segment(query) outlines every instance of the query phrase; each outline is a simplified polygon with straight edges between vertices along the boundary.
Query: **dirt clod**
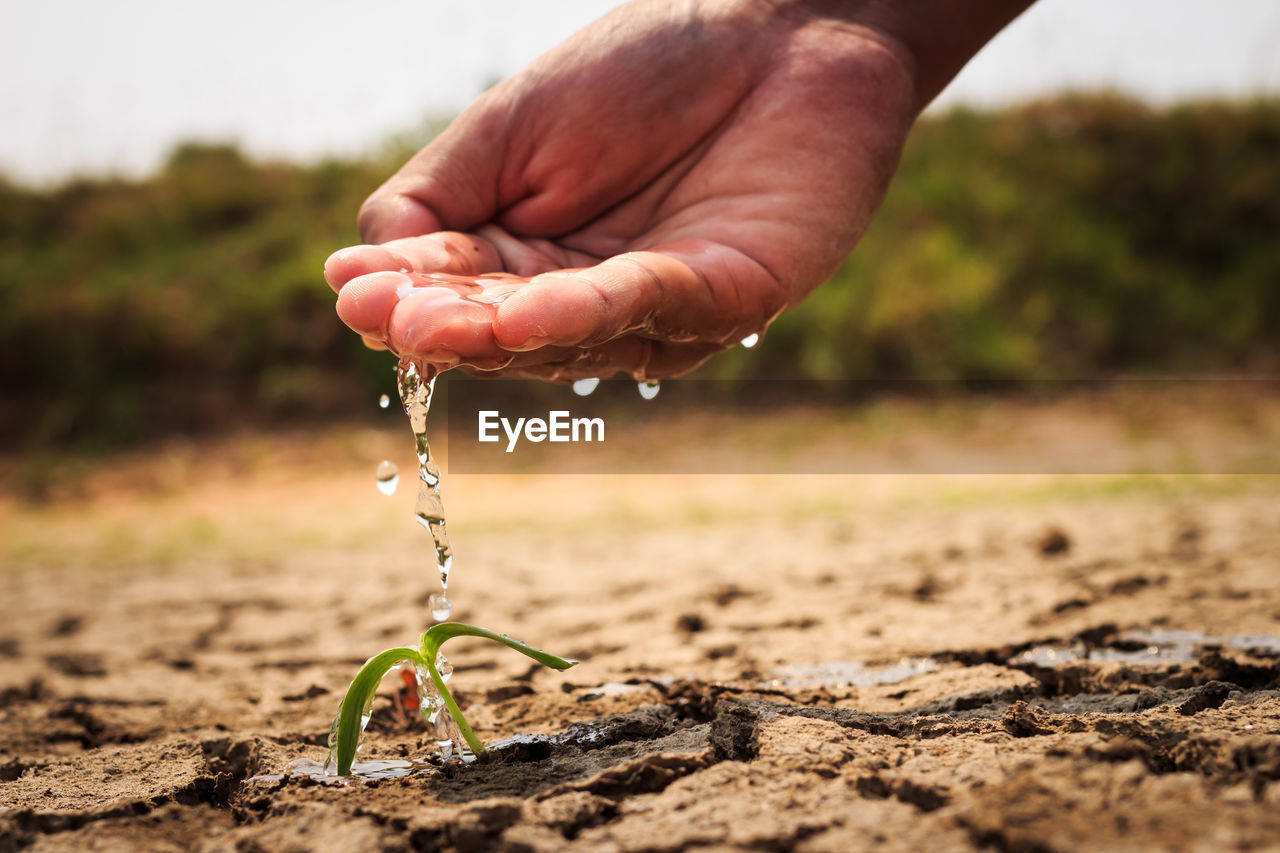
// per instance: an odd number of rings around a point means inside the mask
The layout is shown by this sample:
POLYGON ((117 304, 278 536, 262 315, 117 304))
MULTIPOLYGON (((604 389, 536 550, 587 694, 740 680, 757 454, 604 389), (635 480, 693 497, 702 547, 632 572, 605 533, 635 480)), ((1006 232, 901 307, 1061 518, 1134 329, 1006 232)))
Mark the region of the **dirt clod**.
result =
POLYGON ((1030 707, 1020 699, 1008 708, 1001 721, 1005 730, 1016 737, 1027 737, 1051 734, 1058 730, 1049 720, 1046 714, 1037 709, 1030 707))
POLYGON ((1046 529, 1037 540, 1036 546, 1039 553, 1045 557, 1064 555, 1071 550, 1072 542, 1067 533, 1059 527, 1053 526, 1046 529))
POLYGON ((676 629, 683 632, 690 633, 700 632, 706 630, 707 625, 705 620, 700 614, 694 613, 688 613, 680 616, 676 621, 676 629))
POLYGON ((737 700, 727 699, 717 703, 711 729, 711 743, 717 757, 732 761, 748 761, 756 754, 757 748, 756 740, 760 716, 759 706, 750 705, 737 700))
POLYGON ((1205 710, 1220 707, 1232 691, 1237 688, 1233 685, 1218 681, 1211 681, 1194 689, 1190 697, 1177 706, 1178 712, 1185 716, 1193 715, 1205 710))

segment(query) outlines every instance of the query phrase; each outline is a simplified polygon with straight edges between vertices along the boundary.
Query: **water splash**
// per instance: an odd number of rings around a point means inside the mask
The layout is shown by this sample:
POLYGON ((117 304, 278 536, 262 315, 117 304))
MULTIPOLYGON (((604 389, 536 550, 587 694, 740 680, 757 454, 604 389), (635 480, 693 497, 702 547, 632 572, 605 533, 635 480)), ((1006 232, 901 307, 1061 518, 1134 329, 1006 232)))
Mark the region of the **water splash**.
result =
POLYGON ((638 391, 641 397, 646 400, 652 400, 658 395, 660 388, 659 382, 655 380, 654 381, 638 382, 638 391))
POLYGON ((760 333, 752 333, 741 340, 740 342, 742 347, 750 349, 755 347, 760 341, 760 333))
MULTIPOLYGON (((474 761, 474 755, 462 736, 454 719, 436 688, 426 667, 418 666, 415 671, 419 701, 419 713, 432 728, 441 760, 447 762, 455 758, 467 763, 474 761)), ((437 653, 435 665, 442 682, 447 683, 453 674, 453 666, 441 653, 437 653)))
POLYGON ((386 394, 382 394, 379 399, 378 404, 380 408, 385 409, 389 408, 390 402, 390 396, 386 394))
POLYGON ((399 481, 399 470, 395 463, 388 460, 382 460, 375 469, 375 485, 379 492, 389 496, 394 494, 397 489, 399 481))
POLYGON ((585 397, 591 395, 599 385, 600 379, 597 377, 576 380, 572 386, 574 393, 580 396, 585 397))

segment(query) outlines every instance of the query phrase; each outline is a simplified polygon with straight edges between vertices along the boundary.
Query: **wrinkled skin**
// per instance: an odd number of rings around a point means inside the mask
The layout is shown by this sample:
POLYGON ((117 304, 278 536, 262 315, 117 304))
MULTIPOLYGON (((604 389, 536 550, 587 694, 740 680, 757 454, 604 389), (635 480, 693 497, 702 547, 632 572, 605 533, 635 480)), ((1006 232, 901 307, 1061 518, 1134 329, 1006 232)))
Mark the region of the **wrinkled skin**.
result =
POLYGON ((368 199, 359 216, 363 245, 338 251, 326 262, 325 277, 338 293, 337 313, 353 330, 397 353, 448 366, 564 380, 623 372, 642 380, 680 375, 768 323, 828 277, 851 250, 880 204, 919 105, 911 56, 896 40, 873 27, 762 2, 641 2, 611 12, 485 94, 368 199))

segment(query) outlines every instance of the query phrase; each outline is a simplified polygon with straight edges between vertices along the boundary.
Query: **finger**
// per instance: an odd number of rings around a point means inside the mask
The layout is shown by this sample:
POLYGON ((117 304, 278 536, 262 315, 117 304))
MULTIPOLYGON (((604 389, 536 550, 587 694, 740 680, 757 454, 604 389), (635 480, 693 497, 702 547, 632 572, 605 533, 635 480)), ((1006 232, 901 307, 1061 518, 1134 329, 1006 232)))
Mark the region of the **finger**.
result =
POLYGON ((498 307, 494 328, 495 339, 506 349, 524 351, 549 346, 590 346, 602 343, 628 331, 646 328, 661 305, 667 285, 677 290, 692 290, 688 283, 696 277, 692 270, 678 261, 649 253, 632 253, 611 258, 593 267, 576 272, 550 272, 533 278, 528 286, 513 294, 498 307))
MULTIPOLYGON (((362 239, 370 243, 383 243, 396 239, 435 232, 442 230, 442 223, 426 202, 412 193, 413 186, 399 187, 410 183, 402 176, 414 165, 412 160, 400 172, 367 199, 359 211, 357 222, 362 239)), ((430 181, 430 176, 424 176, 425 180, 430 181)))
POLYGON ((324 266, 325 279, 336 292, 352 279, 378 271, 407 272, 442 272, 460 275, 473 275, 503 270, 503 263, 495 246, 489 241, 476 236, 457 232, 438 232, 395 240, 379 245, 360 245, 339 250, 329 257, 324 266))
POLYGON ((630 331, 674 341, 704 341, 724 343, 744 328, 760 327, 786 304, 785 291, 765 267, 735 249, 702 241, 684 241, 649 250, 616 256, 585 270, 552 272, 538 276, 498 306, 493 332, 500 346, 517 352, 547 346, 593 347, 630 331))
POLYGON ((363 337, 367 347, 392 350, 396 355, 417 357, 442 366, 468 364, 484 369, 498 369, 510 363, 513 354, 497 346, 491 333, 495 305, 528 281, 500 273, 488 273, 478 277, 435 273, 407 273, 380 271, 352 278, 339 292, 336 308, 340 318, 363 337))
POLYGON ((386 340, 393 351, 402 355, 411 355, 442 366, 454 366, 464 362, 485 365, 506 365, 511 359, 511 355, 496 345, 492 334, 493 306, 468 299, 452 288, 441 286, 427 286, 403 290, 388 319, 386 340))
POLYGON ((339 292, 336 307, 339 318, 354 331, 366 338, 386 341, 388 319, 399 301, 401 291, 412 287, 413 281, 409 276, 396 272, 381 271, 359 276, 346 283, 339 292))
MULTIPOLYGON (((355 331, 365 336, 387 341, 390 316, 403 300, 412 294, 428 290, 456 296, 467 296, 469 304, 481 304, 492 317, 492 304, 502 297, 488 295, 505 292, 510 287, 519 285, 520 281, 501 274, 492 274, 494 284, 486 291, 476 278, 442 273, 407 273, 380 271, 353 278, 339 293, 337 308, 340 318, 355 331)), ((435 310, 448 307, 421 301, 414 303, 422 310, 435 310)), ((489 277, 478 280, 489 282, 489 277)))
POLYGON ((518 238, 495 224, 487 224, 476 229, 477 236, 491 243, 501 260, 502 268, 515 275, 529 277, 552 271, 573 271, 593 265, 599 261, 599 257, 590 255, 584 252, 565 247, 547 239, 524 236, 518 238))
POLYGON ((501 257, 492 242, 476 235, 450 231, 442 231, 388 241, 382 247, 390 253, 406 260, 410 271, 421 272, 443 272, 462 276, 503 271, 504 267, 501 257))
POLYGON ((405 272, 409 271, 409 260, 381 246, 371 245, 358 245, 341 249, 329 256, 324 265, 324 276, 326 281, 335 292, 340 292, 345 285, 352 280, 361 276, 380 271, 405 272))
POLYGON ((484 292, 468 278, 438 274, 424 275, 382 271, 354 278, 340 291, 337 303, 338 314, 345 323, 362 336, 380 341, 398 355, 416 357, 445 367, 466 363, 493 369, 511 362, 512 354, 497 346, 492 333, 494 304, 472 298, 484 292))

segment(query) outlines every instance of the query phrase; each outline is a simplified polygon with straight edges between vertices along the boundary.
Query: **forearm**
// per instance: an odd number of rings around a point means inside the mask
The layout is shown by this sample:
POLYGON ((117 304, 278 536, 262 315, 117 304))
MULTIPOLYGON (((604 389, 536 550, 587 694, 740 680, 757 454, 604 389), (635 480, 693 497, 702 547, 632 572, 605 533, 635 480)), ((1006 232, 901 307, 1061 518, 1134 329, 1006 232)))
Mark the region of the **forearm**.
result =
POLYGON ((799 14, 814 20, 828 19, 858 26, 882 39, 891 40, 898 53, 906 55, 914 79, 917 111, 928 105, 983 46, 1032 4, 1033 0, 775 0, 774 7, 788 14, 799 14))
POLYGON ((866 13, 872 26, 878 24, 901 40, 913 56, 916 66, 916 84, 919 108, 923 109, 982 47, 1031 4, 1032 0, 876 0, 867 4, 866 13))

